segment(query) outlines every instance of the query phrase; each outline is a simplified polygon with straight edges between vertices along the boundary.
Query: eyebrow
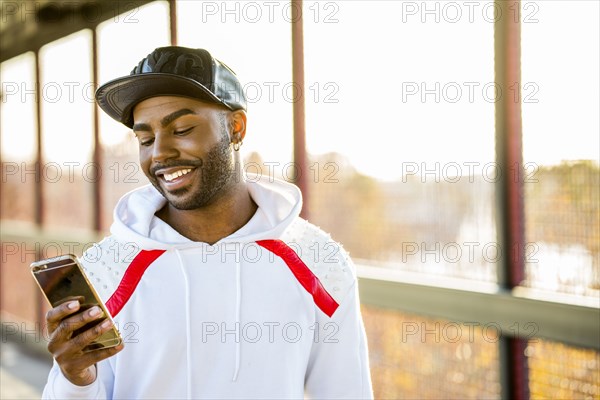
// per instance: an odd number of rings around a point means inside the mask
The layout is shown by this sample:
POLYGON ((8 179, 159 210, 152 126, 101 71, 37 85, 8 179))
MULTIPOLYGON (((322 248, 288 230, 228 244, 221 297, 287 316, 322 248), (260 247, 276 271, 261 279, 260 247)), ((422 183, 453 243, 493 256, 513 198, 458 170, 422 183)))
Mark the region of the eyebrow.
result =
MULTIPOLYGON (((162 118, 160 122, 161 126, 165 127, 171 123, 178 118, 185 115, 192 114, 197 114, 193 110, 185 108, 176 111, 162 118)), ((151 131, 150 125, 145 123, 139 123, 133 125, 132 129, 135 133, 135 131, 151 131)))

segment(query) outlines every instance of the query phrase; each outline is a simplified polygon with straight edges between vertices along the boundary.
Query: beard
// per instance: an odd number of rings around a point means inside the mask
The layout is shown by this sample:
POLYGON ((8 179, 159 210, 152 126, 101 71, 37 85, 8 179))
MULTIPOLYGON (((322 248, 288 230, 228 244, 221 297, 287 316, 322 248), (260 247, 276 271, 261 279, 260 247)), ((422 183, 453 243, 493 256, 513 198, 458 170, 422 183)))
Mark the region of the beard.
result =
POLYGON ((178 166, 178 164, 195 167, 196 180, 190 186, 170 191, 166 191, 160 184, 153 171, 150 180, 153 185, 163 196, 171 206, 179 210, 191 210, 200 208, 205 206, 213 201, 217 194, 222 193, 232 186, 235 174, 235 162, 230 148, 229 135, 223 134, 222 139, 209 150, 205 158, 192 162, 181 161, 159 166, 164 167, 178 166))

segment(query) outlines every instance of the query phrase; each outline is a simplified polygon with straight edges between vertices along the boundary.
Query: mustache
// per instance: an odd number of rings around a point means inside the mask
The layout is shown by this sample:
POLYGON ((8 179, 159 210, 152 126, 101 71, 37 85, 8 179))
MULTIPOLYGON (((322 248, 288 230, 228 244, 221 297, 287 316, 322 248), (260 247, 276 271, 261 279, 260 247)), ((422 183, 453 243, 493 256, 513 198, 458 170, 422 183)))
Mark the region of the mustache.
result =
POLYGON ((151 167, 149 171, 152 176, 156 176, 156 172, 161 169, 165 168, 180 167, 188 167, 201 168, 204 163, 202 159, 192 161, 182 160, 176 160, 171 162, 156 164, 151 167))

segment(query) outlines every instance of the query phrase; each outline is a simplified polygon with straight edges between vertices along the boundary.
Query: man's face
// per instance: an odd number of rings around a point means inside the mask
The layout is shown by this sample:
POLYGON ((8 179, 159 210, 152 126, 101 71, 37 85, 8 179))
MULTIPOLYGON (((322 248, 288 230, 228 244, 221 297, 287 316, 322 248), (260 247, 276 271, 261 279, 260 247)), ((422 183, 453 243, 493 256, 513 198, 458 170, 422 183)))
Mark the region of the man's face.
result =
POLYGON ((133 130, 139 142, 140 162, 143 171, 153 185, 167 200, 174 207, 181 210, 189 210, 199 208, 211 202, 217 194, 222 192, 232 185, 234 178, 235 165, 230 145, 230 139, 226 123, 226 111, 219 105, 210 104, 187 98, 168 96, 160 96, 145 100, 136 105, 133 112, 134 125, 133 130))

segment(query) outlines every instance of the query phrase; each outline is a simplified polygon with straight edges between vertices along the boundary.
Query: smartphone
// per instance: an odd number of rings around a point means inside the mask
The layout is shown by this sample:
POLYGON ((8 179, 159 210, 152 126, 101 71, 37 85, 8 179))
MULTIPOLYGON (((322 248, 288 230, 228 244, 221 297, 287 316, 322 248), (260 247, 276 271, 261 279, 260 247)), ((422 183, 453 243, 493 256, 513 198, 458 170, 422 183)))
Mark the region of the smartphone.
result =
MULTIPOLYGON (((103 321, 106 317, 112 319, 105 306, 85 274, 81 265, 75 256, 71 254, 56 257, 38 261, 31 264, 31 272, 37 283, 51 307, 55 307, 67 301, 76 300, 80 303, 80 312, 97 305, 103 310, 104 316, 87 324, 73 332, 73 337, 87 330, 103 321)), ((84 352, 113 347, 118 345, 123 341, 113 321, 113 328, 103 334, 83 349, 84 352)))

